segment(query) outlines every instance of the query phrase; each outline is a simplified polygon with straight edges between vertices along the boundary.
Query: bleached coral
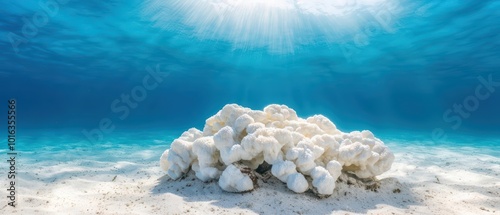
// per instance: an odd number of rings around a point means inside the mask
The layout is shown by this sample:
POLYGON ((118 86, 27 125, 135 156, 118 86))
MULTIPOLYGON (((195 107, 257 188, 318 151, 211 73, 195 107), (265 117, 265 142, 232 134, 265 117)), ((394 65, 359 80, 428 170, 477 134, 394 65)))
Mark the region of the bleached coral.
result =
POLYGON ((256 179, 250 171, 245 172, 245 171, 231 164, 223 171, 220 177, 219 182, 219 186, 224 190, 228 192, 242 192, 249 191, 254 189, 254 183, 256 179))
POLYGON ((198 129, 192 128, 182 134, 179 138, 173 141, 169 150, 164 152, 160 159, 162 167, 167 170, 167 174, 172 178, 178 178, 188 171, 195 157, 192 150, 192 146, 194 141, 202 136, 202 134, 198 129))
POLYGON ((208 181, 213 179, 217 179, 221 173, 217 168, 220 155, 215 145, 212 137, 201 137, 194 141, 192 148, 193 150, 193 154, 197 157, 197 161, 193 163, 192 169, 196 172, 196 177, 203 181, 208 181))
POLYGON ((308 183, 304 176, 305 175, 303 175, 299 173, 296 173, 289 175, 287 179, 287 187, 291 190, 297 193, 302 193, 306 191, 309 187, 308 183))
POLYGON ((297 173, 296 169, 296 165, 293 162, 289 161, 281 161, 283 162, 279 162, 273 165, 271 171, 273 175, 282 181, 286 183, 288 180, 288 176, 292 174, 297 173))
POLYGON ((171 147, 164 152, 160 159, 160 165, 167 173, 170 178, 177 179, 188 172, 190 168, 195 172, 197 178, 204 181, 219 180, 219 185, 225 190, 231 192, 241 192, 254 189, 255 178, 249 177, 248 170, 256 170, 263 162, 272 165, 270 173, 286 184, 293 191, 299 193, 305 192, 310 188, 319 195, 331 195, 335 188, 335 183, 343 171, 350 172, 361 178, 372 178, 389 170, 394 159, 394 155, 384 144, 369 131, 356 131, 348 133, 341 132, 329 119, 321 115, 315 115, 306 119, 299 118, 294 110, 284 105, 269 105, 262 111, 245 108, 235 104, 230 104, 225 106, 215 115, 207 119, 203 132, 193 128, 185 132, 177 139, 172 142, 171 147))
POLYGON ((316 188, 317 192, 322 195, 332 195, 335 187, 335 182, 338 178, 333 178, 330 174, 324 167, 320 166, 315 166, 311 172, 311 178, 313 179, 312 184, 314 188, 316 188))

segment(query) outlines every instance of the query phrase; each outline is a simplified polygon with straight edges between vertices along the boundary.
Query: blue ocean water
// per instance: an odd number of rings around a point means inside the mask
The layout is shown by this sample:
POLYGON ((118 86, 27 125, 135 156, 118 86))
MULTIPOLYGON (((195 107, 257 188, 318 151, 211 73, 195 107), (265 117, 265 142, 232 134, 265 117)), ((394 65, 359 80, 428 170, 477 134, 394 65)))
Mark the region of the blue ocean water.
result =
POLYGON ((500 2, 495 0, 398 1, 386 0, 303 1, 295 0, 256 1, 130 0, 121 1, 31 0, 29 1, 6 1, 0 9, 0 84, 3 89, 0 93, 0 113, 7 115, 7 99, 17 99, 17 122, 20 150, 35 148, 43 143, 62 150, 77 143, 119 147, 137 144, 167 143, 191 127, 203 128, 204 121, 228 103, 235 103, 254 109, 261 109, 269 104, 284 104, 296 110, 301 118, 320 113, 330 118, 343 131, 370 129, 379 136, 438 145, 498 146, 500 133, 500 2))
POLYGON ((2 183, 0 193, 7 205, 0 206, 0 214, 105 214, 118 212, 124 214, 244 214, 327 214, 331 213, 420 214, 495 213, 498 209, 498 194, 500 167, 500 0, 153 0, 26 0, 20 1, 6 0, 0 8, 0 125, 0 155, 4 160, 0 165, 2 183), (376 178, 382 183, 379 192, 372 192, 349 185, 339 185, 332 197, 320 200, 307 193, 298 197, 280 183, 260 183, 261 187, 248 194, 226 194, 215 183, 204 183, 191 176, 181 181, 170 181, 160 166, 159 158, 175 139, 192 126, 202 130, 206 119, 231 102, 260 111, 269 104, 285 104, 304 118, 320 113, 332 120, 341 131, 370 130, 388 146, 395 156, 391 169, 376 178))

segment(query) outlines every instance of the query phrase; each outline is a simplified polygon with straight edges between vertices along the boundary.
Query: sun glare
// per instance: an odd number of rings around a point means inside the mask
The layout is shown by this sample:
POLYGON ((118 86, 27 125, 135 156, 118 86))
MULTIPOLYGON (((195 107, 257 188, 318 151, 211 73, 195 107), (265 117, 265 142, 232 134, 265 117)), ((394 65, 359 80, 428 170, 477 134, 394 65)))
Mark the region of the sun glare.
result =
POLYGON ((264 48, 273 53, 293 53, 299 44, 304 45, 315 43, 319 40, 331 43, 342 43, 346 40, 352 39, 369 24, 371 29, 376 28, 385 29, 395 21, 398 7, 397 3, 389 0, 168 0, 151 0, 144 3, 144 14, 153 20, 156 26, 168 31, 173 29, 170 23, 181 23, 187 29, 191 29, 188 33, 201 40, 211 40, 224 41, 230 43, 234 49, 240 49, 245 50, 259 48, 264 48))

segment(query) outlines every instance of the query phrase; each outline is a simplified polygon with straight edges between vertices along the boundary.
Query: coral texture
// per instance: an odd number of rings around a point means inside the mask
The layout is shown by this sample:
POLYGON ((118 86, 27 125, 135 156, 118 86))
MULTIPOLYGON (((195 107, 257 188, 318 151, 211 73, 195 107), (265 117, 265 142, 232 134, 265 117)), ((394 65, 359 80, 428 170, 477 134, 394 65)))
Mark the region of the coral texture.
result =
POLYGON ((321 115, 315 115, 305 119, 299 118, 294 110, 284 105, 273 104, 265 107, 263 111, 253 110, 234 104, 230 104, 225 106, 215 115, 207 119, 203 131, 192 128, 173 141, 170 148, 163 153, 160 159, 161 168, 165 170, 170 178, 177 179, 192 169, 200 180, 204 181, 219 180, 219 184, 222 189, 229 192, 242 192, 249 191, 255 188, 256 182, 255 174, 251 171, 266 163, 272 165, 270 173, 286 184, 289 189, 297 193, 302 193, 311 188, 319 195, 333 195, 337 180, 343 171, 351 173, 360 178, 372 178, 389 170, 394 159, 393 153, 377 138, 368 130, 346 133, 342 132, 327 118, 321 115))

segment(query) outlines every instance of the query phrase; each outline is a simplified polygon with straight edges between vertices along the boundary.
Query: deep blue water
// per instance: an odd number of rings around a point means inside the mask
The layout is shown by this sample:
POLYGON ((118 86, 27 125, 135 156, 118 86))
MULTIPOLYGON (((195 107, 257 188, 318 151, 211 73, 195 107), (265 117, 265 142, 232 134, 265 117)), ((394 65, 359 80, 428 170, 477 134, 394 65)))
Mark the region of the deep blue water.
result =
POLYGON ((0 7, 0 103, 0 112, 6 115, 8 98, 17 99, 18 131, 26 133, 42 129, 55 136, 73 132, 83 138, 82 130, 90 131, 98 127, 101 120, 108 119, 117 132, 152 131, 164 130, 166 135, 177 135, 191 127, 203 128, 204 120, 229 103, 235 103, 258 110, 272 103, 285 104, 294 109, 303 118, 317 113, 327 116, 341 129, 346 131, 368 129, 376 133, 400 135, 412 132, 438 143, 447 141, 441 138, 432 138, 432 133, 438 131, 451 137, 457 134, 475 137, 500 136, 500 1, 493 0, 401 1, 384 0, 370 1, 351 1, 346 5, 338 3, 331 10, 318 4, 326 0, 310 1, 309 9, 304 9, 303 1, 279 0, 265 2, 292 7, 278 10, 278 6, 257 4, 249 0, 246 5, 238 5, 232 1, 154 0, 94 1, 63 0, 59 1, 7 1, 0 7), (133 93, 140 99, 127 103, 122 99, 133 93), (149 89, 143 91, 145 79, 149 89))

